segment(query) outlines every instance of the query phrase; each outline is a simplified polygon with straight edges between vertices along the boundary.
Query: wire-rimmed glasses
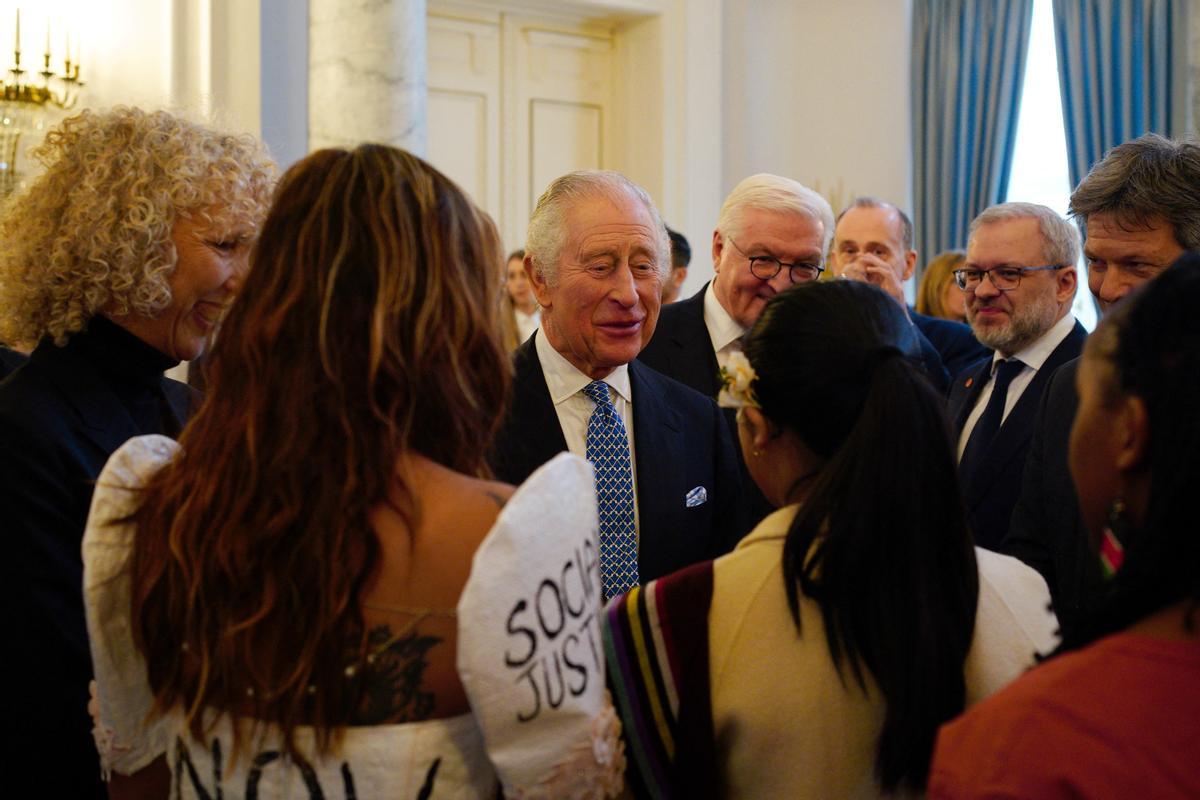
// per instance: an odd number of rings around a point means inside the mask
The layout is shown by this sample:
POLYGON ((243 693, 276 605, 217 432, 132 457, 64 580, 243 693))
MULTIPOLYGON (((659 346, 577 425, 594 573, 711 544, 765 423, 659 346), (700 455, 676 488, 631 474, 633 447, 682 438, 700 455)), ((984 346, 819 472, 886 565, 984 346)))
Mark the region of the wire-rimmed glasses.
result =
POLYGON ((974 291, 986 276, 997 290, 1003 292, 1012 290, 1018 287, 1024 274, 1032 272, 1061 269, 1063 265, 1047 265, 1043 266, 1020 267, 1008 266, 984 270, 973 268, 964 268, 952 271, 957 286, 964 291, 974 291))
POLYGON ((818 279, 825 268, 819 264, 805 263, 788 263, 772 256, 750 256, 730 237, 725 237, 731 242, 737 251, 747 258, 750 264, 751 273, 760 280, 767 281, 772 279, 786 266, 789 270, 789 278, 793 284, 808 282, 818 279))

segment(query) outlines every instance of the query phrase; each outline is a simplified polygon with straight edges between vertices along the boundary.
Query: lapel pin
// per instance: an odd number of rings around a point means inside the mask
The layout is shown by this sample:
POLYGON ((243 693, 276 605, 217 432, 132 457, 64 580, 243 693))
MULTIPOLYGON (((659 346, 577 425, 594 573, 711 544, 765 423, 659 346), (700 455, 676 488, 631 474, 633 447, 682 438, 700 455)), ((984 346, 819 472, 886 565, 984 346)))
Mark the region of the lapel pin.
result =
POLYGON ((964 384, 965 388, 970 388, 973 384, 973 378, 967 378, 964 384))

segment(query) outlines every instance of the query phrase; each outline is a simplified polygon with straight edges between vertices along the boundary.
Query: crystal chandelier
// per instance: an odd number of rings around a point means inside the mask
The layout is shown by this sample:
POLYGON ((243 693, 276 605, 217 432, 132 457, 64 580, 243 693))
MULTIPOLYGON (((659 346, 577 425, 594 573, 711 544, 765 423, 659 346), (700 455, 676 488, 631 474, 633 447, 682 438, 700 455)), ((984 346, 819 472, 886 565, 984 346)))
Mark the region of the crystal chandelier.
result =
POLYGON ((6 77, 0 75, 0 197, 16 189, 19 173, 17 167, 18 150, 23 134, 39 132, 45 128, 45 112, 49 109, 69 110, 75 105, 84 84, 80 79, 79 44, 75 44, 75 58, 73 62, 69 36, 66 41, 62 72, 56 72, 51 65, 51 37, 49 19, 46 25, 46 40, 41 71, 32 71, 21 67, 22 50, 20 9, 16 9, 13 60, 6 77))

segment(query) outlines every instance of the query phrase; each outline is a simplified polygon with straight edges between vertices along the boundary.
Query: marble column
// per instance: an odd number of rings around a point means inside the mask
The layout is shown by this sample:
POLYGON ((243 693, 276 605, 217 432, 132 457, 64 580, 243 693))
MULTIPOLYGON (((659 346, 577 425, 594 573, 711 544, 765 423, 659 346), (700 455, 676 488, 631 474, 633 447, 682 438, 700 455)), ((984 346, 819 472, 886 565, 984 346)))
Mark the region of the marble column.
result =
POLYGON ((332 146, 350 146, 365 141, 393 144, 423 156, 426 149, 427 70, 426 47, 426 0, 309 0, 309 149, 332 146))
POLYGON ((1191 0, 1189 11, 1190 15, 1190 55, 1191 95, 1193 112, 1192 125, 1192 133, 1200 132, 1200 0, 1191 0))

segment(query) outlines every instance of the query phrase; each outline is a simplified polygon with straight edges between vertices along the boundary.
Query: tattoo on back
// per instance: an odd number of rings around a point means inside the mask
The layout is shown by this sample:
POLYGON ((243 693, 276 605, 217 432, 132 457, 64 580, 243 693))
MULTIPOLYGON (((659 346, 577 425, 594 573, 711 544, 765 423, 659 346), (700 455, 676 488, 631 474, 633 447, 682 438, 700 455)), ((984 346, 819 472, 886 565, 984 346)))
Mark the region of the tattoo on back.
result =
POLYGON ((428 664, 428 652, 436 645, 443 641, 442 637, 421 635, 415 631, 397 638, 389 626, 385 624, 372 628, 368 634, 368 652, 375 654, 364 676, 366 681, 364 702, 355 716, 354 725, 372 725, 418 721, 429 718, 434 709, 435 697, 433 693, 422 689, 422 679, 428 664))

